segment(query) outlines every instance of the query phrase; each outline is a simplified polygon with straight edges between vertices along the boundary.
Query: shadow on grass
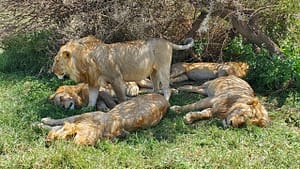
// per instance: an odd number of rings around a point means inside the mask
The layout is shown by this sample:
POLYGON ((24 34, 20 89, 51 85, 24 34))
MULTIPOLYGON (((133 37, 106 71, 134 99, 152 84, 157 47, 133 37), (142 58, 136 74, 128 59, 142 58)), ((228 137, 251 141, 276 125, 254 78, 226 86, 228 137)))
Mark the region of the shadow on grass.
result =
MULTIPOLYGON (((127 138, 122 138, 121 141, 125 141, 129 144, 138 144, 143 141, 138 140, 147 140, 150 138, 155 141, 160 142, 168 142, 172 143, 176 141, 181 135, 197 133, 197 130, 201 129, 206 130, 212 126, 216 126, 222 128, 220 121, 215 119, 198 121, 192 124, 184 124, 183 116, 187 113, 183 112, 179 114, 169 109, 167 113, 158 125, 148 129, 144 130, 139 130, 136 132, 132 133, 132 135, 127 138)), ((200 96, 202 95, 191 93, 181 92, 177 95, 172 95, 170 102, 171 106, 174 105, 183 105, 191 103, 204 97, 200 96)))
MULTIPOLYGON (((0 73, 0 79, 2 83, 3 90, 12 90, 13 95, 19 96, 21 98, 16 101, 16 106, 4 111, 13 114, 9 118, 13 117, 13 119, 8 119, 18 128, 27 128, 32 123, 40 121, 40 119, 45 117, 58 118, 62 118, 87 112, 93 110, 88 110, 85 108, 73 110, 66 110, 48 103, 48 96, 53 93, 58 86, 70 83, 67 81, 60 81, 54 77, 43 77, 25 76, 22 74, 6 74, 0 73), (8 111, 13 110, 12 113, 8 111)), ((138 144, 150 140, 158 142, 175 142, 177 138, 186 134, 188 135, 197 133, 198 130, 208 131, 213 126, 222 129, 220 121, 216 119, 198 121, 191 125, 186 125, 183 120, 185 113, 179 114, 169 110, 159 124, 151 128, 134 132, 124 139, 117 139, 128 144, 138 144)), ((198 94, 180 92, 178 95, 173 95, 170 100, 171 105, 185 105, 194 102, 203 98, 203 97, 198 94)), ((39 131, 32 131, 37 133, 34 135, 40 135, 39 131)), ((293 120, 296 118, 290 118, 293 120)))

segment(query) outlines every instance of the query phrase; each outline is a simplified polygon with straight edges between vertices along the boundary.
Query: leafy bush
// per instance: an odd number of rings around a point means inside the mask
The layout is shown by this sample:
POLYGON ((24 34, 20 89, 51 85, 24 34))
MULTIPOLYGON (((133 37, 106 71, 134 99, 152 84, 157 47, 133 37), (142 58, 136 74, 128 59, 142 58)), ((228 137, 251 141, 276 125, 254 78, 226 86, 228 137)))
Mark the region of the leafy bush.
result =
POLYGON ((201 56, 203 53, 205 49, 205 45, 207 42, 208 41, 204 38, 200 39, 195 40, 195 42, 193 48, 196 55, 201 56))
POLYGON ((5 72, 17 72, 21 71, 28 74, 36 74, 40 72, 46 72, 51 59, 47 54, 47 52, 49 56, 49 51, 51 47, 52 47, 54 43, 51 39, 51 33, 47 31, 42 31, 40 32, 32 33, 13 36, 2 41, 2 47, 4 50, 2 54, 0 54, 0 71, 5 72))
POLYGON ((295 89, 300 91, 300 58, 299 56, 300 52, 298 48, 292 46, 296 46, 296 44, 292 44, 292 41, 288 41, 285 43, 290 45, 282 45, 282 50, 284 51, 286 58, 281 58, 275 55, 270 54, 267 50, 263 48, 259 49, 261 51, 256 51, 253 45, 245 42, 239 36, 231 41, 225 50, 225 54, 232 57, 233 55, 238 56, 240 60, 246 61, 250 66, 250 70, 248 74, 247 79, 253 86, 256 89, 260 91, 274 91, 280 89, 295 89))

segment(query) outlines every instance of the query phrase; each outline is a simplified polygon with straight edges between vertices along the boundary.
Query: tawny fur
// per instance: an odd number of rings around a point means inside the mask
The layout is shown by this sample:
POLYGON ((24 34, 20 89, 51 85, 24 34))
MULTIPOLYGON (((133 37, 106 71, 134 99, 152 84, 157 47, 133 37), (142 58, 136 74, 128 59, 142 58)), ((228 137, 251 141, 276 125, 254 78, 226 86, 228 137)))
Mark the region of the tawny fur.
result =
POLYGON ((187 45, 177 45, 162 39, 153 39, 146 41, 135 41, 111 44, 97 43, 92 50, 77 41, 71 41, 61 47, 58 53, 54 58, 53 71, 60 79, 65 75, 69 75, 70 78, 78 82, 84 82, 89 84, 89 106, 93 106, 96 104, 98 88, 107 82, 111 84, 119 100, 122 101, 126 100, 125 89, 125 81, 137 81, 142 80, 150 76, 153 83, 154 92, 158 92, 161 83, 165 98, 169 100, 171 93, 169 88, 170 74, 170 69, 173 49, 178 50, 184 50, 193 46, 193 39, 190 38, 187 45))
POLYGON ((169 103, 162 95, 156 94, 146 94, 148 95, 139 96, 127 101, 121 103, 114 108, 110 111, 106 113, 100 112, 95 112, 87 113, 80 115, 72 116, 67 118, 61 119, 56 119, 46 118, 42 119, 42 127, 50 128, 51 130, 47 137, 47 141, 51 142, 58 139, 66 139, 74 137, 74 143, 82 145, 94 145, 98 139, 111 139, 120 136, 122 136, 127 133, 134 130, 148 128, 157 124, 158 124, 163 117, 169 107, 169 103))
POLYGON ((190 63, 180 62, 182 63, 177 63, 172 65, 171 70, 171 83, 183 82, 184 81, 190 80, 203 82, 214 79, 218 77, 232 75, 234 75, 238 77, 243 77, 245 76, 247 72, 249 67, 247 63, 241 62, 234 62, 216 63, 206 62, 190 63))
POLYGON ((231 75, 230 76, 222 77, 206 82, 200 86, 183 86, 179 88, 179 90, 191 92, 195 92, 200 94, 208 96, 208 97, 194 103, 182 106, 173 106, 169 109, 179 112, 183 112, 188 111, 184 118, 187 123, 192 123, 197 120, 208 119, 213 117, 217 117, 221 119, 224 127, 230 126, 237 127, 243 126, 247 124, 253 124, 262 127, 268 125, 269 121, 268 113, 265 109, 263 105, 259 103, 258 98, 254 96, 253 90, 247 82, 235 76, 231 75))
POLYGON ((65 85, 61 86, 56 90, 54 94, 50 95, 49 98, 50 102, 51 102, 56 105, 67 109, 74 109, 75 107, 79 107, 86 106, 88 103, 88 85, 83 83, 79 83, 81 84, 73 85, 65 85))
MULTIPOLYGON (((54 94, 50 95, 49 98, 50 102, 51 102, 56 105, 67 109, 73 109, 75 108, 87 106, 89 102, 89 95, 88 84, 82 83, 80 83, 76 85, 65 85, 61 86, 56 90, 54 94)), ((112 97, 115 97, 115 93, 109 84, 100 88, 96 105, 97 110, 102 110, 102 111, 106 110, 111 109, 116 105, 116 100, 112 97)), ((151 87, 152 82, 147 79, 137 82, 126 82, 126 95, 130 97, 136 96, 141 93, 149 93, 150 91, 146 89, 147 88, 152 88, 151 87), (140 85, 144 87, 147 87, 145 88, 140 88, 140 85)))

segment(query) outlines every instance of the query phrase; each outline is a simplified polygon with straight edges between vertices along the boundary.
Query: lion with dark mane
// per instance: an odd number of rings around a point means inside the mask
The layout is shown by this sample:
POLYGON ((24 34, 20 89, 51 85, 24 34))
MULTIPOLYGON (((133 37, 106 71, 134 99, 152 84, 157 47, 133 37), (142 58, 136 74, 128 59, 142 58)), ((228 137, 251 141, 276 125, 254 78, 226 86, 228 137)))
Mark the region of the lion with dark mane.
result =
POLYGON ((89 106, 95 106, 98 95, 98 89, 106 83, 110 83, 120 101, 124 101, 127 99, 125 93, 125 81, 137 81, 142 80, 150 76, 153 84, 154 92, 158 92, 161 84, 164 95, 167 100, 169 100, 171 93, 169 86, 170 76, 170 70, 172 55, 172 50, 184 50, 193 46, 194 42, 192 38, 189 38, 185 41, 189 44, 183 45, 177 45, 163 39, 153 39, 146 41, 135 41, 109 44, 105 44, 100 41, 90 42, 82 42, 82 39, 76 40, 72 40, 60 48, 59 53, 55 56, 53 66, 53 71, 60 79, 67 75, 76 82, 86 82, 89 86, 89 106), (94 44, 94 47, 90 48, 88 44, 94 44))
POLYGON ((194 103, 182 106, 173 106, 169 109, 179 112, 189 111, 184 117, 186 123, 192 123, 197 120, 208 119, 213 117, 217 117, 221 119, 224 127, 230 126, 237 127, 243 126, 247 124, 253 124, 262 127, 266 126, 269 122, 268 113, 264 107, 260 102, 259 104, 258 98, 254 96, 254 92, 250 85, 245 81, 235 76, 231 75, 230 76, 220 77, 216 79, 206 82, 200 86, 185 86, 179 87, 179 90, 198 93, 204 95, 208 96, 208 97, 194 103), (194 111, 199 110, 201 111, 194 111))

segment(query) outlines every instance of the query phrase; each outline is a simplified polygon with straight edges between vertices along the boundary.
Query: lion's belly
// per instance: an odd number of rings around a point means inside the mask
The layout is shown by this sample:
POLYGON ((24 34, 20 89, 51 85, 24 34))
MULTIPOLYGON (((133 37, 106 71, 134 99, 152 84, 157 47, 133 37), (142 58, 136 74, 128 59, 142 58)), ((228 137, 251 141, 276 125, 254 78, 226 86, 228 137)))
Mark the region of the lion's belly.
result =
POLYGON ((153 62, 147 61, 144 61, 140 62, 132 62, 127 65, 124 65, 120 66, 121 72, 125 81, 133 81, 142 80, 146 78, 152 73, 154 65, 153 62))

